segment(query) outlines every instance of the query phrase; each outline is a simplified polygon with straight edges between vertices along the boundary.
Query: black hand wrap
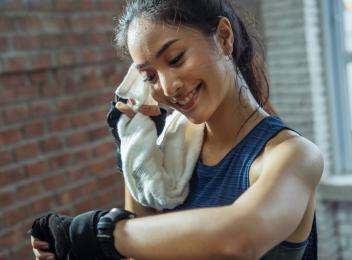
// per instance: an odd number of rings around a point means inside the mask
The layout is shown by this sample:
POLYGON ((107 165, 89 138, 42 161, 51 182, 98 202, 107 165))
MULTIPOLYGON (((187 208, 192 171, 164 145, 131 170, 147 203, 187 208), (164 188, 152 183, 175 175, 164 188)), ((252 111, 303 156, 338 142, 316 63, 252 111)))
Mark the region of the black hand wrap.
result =
POLYGON ((96 210, 83 213, 73 218, 68 216, 58 214, 52 212, 35 220, 30 231, 28 233, 34 237, 49 243, 49 247, 48 251, 55 253, 58 260, 95 260, 122 259, 124 257, 118 253, 114 247, 113 229, 119 220, 135 217, 133 213, 120 209, 108 212, 109 211, 96 210), (97 237, 98 233, 97 229, 100 218, 102 221, 100 222, 100 242, 97 237), (103 235, 103 242, 102 244, 101 237, 103 235), (103 252, 102 248, 108 250, 103 252))
POLYGON ((96 237, 97 231, 97 224, 99 220, 107 211, 96 210, 92 211, 86 212, 75 217, 72 222, 69 230, 71 246, 71 250, 76 259, 94 260, 97 259, 105 259, 100 248, 99 243, 96 237))
POLYGON ((52 212, 48 214, 35 220, 30 231, 28 233, 34 237, 49 243, 49 247, 48 251, 55 253, 59 260, 69 259, 71 244, 69 235, 69 231, 70 225, 73 219, 74 218, 70 217, 52 212))
MULTIPOLYGON (((119 119, 122 114, 115 106, 118 101, 125 103, 127 102, 127 100, 119 97, 116 97, 116 101, 112 101, 110 105, 110 108, 107 114, 107 120, 106 118, 107 123, 111 130, 113 136, 117 145, 117 149, 116 153, 117 157, 117 165, 119 172, 122 172, 122 164, 120 150, 120 139, 117 130, 117 123, 119 119)), ((156 116, 150 116, 150 117, 155 124, 158 136, 160 135, 164 127, 166 118, 167 116, 167 112, 165 109, 161 108, 160 109, 161 114, 156 116)))

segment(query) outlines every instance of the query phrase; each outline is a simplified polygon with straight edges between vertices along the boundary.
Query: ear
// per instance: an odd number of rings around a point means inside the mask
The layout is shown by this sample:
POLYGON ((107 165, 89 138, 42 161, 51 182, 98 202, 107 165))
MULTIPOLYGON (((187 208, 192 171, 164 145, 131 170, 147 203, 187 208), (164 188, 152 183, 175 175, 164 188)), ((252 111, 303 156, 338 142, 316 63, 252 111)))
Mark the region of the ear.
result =
POLYGON ((216 35, 216 37, 224 54, 224 55, 229 56, 227 55, 232 54, 233 48, 233 40, 234 42, 232 27, 230 21, 225 17, 221 17, 218 23, 216 35))

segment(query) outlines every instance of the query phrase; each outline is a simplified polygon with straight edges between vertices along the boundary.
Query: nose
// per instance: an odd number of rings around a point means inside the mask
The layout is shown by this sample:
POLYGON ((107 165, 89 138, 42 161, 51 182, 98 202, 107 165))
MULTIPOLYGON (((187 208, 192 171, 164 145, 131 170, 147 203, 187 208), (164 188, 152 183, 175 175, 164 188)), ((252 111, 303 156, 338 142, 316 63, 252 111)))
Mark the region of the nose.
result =
POLYGON ((180 94, 180 92, 183 86, 183 82, 173 73, 169 73, 165 74, 159 75, 160 84, 165 96, 172 97, 174 97, 180 94))

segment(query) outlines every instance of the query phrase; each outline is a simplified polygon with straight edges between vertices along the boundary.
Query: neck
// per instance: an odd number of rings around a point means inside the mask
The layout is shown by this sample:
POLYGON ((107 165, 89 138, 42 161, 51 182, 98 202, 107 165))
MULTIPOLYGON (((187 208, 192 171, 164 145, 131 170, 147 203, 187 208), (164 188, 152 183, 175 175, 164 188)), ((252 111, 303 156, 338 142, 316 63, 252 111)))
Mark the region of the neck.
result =
POLYGON ((234 147, 259 121, 268 115, 264 110, 260 108, 258 110, 258 105, 248 89, 243 89, 239 92, 234 90, 239 88, 233 88, 232 94, 227 95, 224 101, 214 113, 210 119, 206 122, 205 137, 204 142, 215 149, 230 148, 234 147))

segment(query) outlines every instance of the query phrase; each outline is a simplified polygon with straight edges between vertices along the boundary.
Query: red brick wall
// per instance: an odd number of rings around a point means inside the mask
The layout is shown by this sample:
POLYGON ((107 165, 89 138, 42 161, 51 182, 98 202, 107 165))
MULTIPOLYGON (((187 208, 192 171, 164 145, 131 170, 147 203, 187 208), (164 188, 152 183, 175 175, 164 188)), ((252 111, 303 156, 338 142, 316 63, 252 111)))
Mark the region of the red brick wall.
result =
POLYGON ((126 68, 116 57, 116 52, 112 46, 114 18, 119 15, 120 1, 112 0, 2 0, 0 4, 0 259, 34 259, 26 233, 33 219, 50 210, 72 215, 94 208, 107 208, 113 206, 121 206, 123 202, 123 180, 117 175, 113 140, 105 123, 105 116, 116 85, 120 80, 126 68))

